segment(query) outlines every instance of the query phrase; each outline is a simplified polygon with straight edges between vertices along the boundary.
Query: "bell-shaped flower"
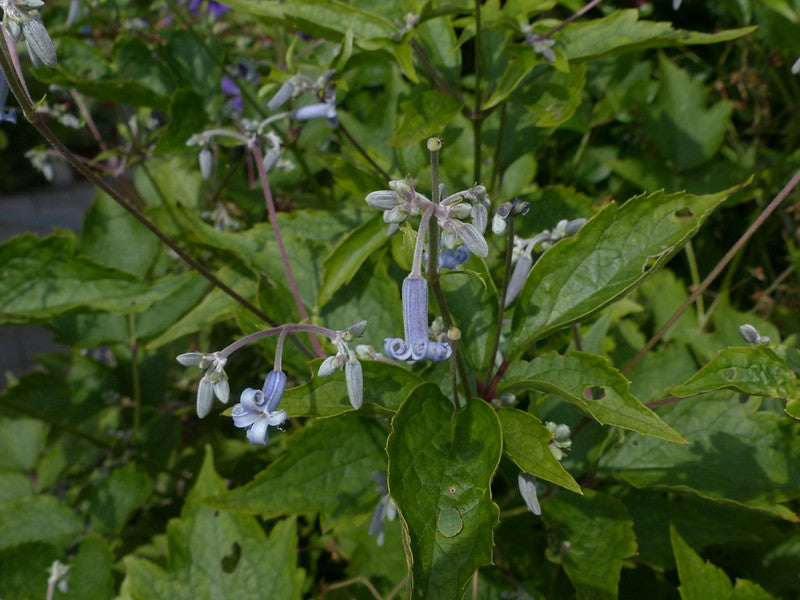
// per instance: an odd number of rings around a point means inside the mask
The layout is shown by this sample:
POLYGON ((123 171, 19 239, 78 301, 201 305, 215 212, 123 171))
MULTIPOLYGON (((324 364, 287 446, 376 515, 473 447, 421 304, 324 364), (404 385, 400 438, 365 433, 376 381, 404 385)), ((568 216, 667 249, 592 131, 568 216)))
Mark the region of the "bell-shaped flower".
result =
POLYGON ((376 542, 378 546, 382 546, 384 542, 384 520, 393 521, 397 515, 397 506, 393 499, 389 496, 385 475, 374 471, 372 475, 376 483, 376 492, 382 495, 372 514, 368 531, 368 535, 373 535, 377 537, 376 542))
POLYGON ((408 277, 404 280, 402 288, 402 301, 405 339, 399 338, 386 338, 384 349, 391 358, 404 361, 425 359, 435 361, 440 361, 449 358, 452 353, 449 343, 432 341, 428 338, 428 292, 427 281, 420 277, 408 277))
POLYGON ((288 414, 284 411, 277 409, 286 385, 286 373, 274 370, 269 372, 265 380, 262 390, 247 388, 240 397, 240 402, 233 407, 231 414, 236 427, 246 429, 246 435, 251 444, 258 445, 266 445, 268 438, 268 426, 281 426, 288 418, 288 414))

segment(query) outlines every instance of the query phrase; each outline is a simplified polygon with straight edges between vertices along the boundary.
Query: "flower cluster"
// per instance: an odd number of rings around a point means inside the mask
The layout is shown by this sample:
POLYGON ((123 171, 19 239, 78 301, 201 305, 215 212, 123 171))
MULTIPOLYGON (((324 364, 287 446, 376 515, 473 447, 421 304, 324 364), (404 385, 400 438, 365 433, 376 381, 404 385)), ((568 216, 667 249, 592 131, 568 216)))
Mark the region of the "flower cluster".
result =
MULTIPOLYGON (((571 447, 571 442, 570 438, 571 432, 570 428, 565 424, 557 424, 553 422, 546 422, 545 425, 551 434, 551 439, 548 445, 550 450, 558 461, 561 461, 565 455, 565 451, 571 447)), ((537 516, 541 515, 541 507, 538 499, 537 488, 538 480, 532 475, 524 471, 519 473, 518 478, 518 487, 521 495, 526 505, 531 512, 537 516)))
POLYGON ((488 217, 487 208, 490 203, 484 186, 477 186, 448 196, 436 204, 414 190, 412 181, 406 179, 389 181, 389 190, 374 191, 366 196, 366 203, 370 206, 384 211, 384 221, 388 223, 402 223, 411 216, 430 209, 442 230, 442 244, 449 249, 453 249, 460 240, 470 251, 481 257, 488 256, 488 246, 483 236, 487 225, 488 217), (466 218, 471 218, 471 223, 464 223, 466 218))
POLYGON ((215 395, 223 403, 227 403, 229 398, 230 390, 227 376, 224 370, 227 358, 219 355, 219 353, 206 354, 197 352, 183 353, 177 357, 178 362, 185 366, 195 366, 205 371, 197 389, 196 411, 199 418, 203 418, 210 413, 215 395))
POLYGON ((571 434, 570 428, 565 424, 558 424, 549 421, 544 424, 550 432, 552 437, 548 445, 551 452, 557 460, 561 461, 565 455, 565 451, 571 447, 572 443, 570 438, 571 434))
POLYGON ((267 374, 261 391, 249 387, 243 391, 240 398, 240 402, 233 406, 231 413, 235 427, 246 429, 246 435, 251 444, 258 445, 266 445, 268 438, 268 426, 281 426, 289 418, 287 413, 282 410, 277 410, 285 389, 287 377, 283 371, 273 370, 267 374))
POLYGON ((0 0, 0 8, 3 12, 2 26, 15 43, 24 37, 31 60, 36 68, 43 64, 54 67, 57 61, 56 52, 54 45, 42 21, 37 9, 44 5, 43 0, 0 0))
POLYGON ((532 253, 536 251, 543 252, 551 247, 562 238, 576 234, 586 222, 585 218, 559 221, 553 230, 544 230, 531 238, 515 238, 513 255, 516 260, 516 265, 511 277, 506 293, 505 302, 506 307, 513 302, 519 294, 533 265, 532 253))

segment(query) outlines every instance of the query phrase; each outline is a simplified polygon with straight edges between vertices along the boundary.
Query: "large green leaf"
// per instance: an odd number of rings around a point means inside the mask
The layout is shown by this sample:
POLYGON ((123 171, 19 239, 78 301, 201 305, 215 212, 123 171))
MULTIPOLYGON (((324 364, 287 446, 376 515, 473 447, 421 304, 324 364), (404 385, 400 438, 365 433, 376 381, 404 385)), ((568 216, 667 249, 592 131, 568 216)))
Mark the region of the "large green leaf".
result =
POLYGON ((502 429, 504 450, 511 459, 521 470, 580 494, 580 487, 551 452, 548 445, 552 438, 552 433, 534 416, 521 410, 509 408, 502 408, 497 411, 502 429))
POLYGON ((632 521, 623 504, 615 498, 586 488, 584 497, 572 494, 560 494, 542 502, 542 516, 547 526, 550 545, 550 555, 560 562, 577 591, 579 600, 612 600, 617 598, 617 589, 623 560, 634 555, 637 548, 632 521))
POLYGON ((129 554, 125 560, 126 574, 120 597, 129 600, 209 600, 251 598, 300 598, 302 575, 297 569, 297 534, 294 518, 276 523, 268 537, 254 517, 226 512, 198 504, 198 498, 223 492, 226 488, 225 481, 216 474, 210 449, 207 449, 204 463, 193 490, 187 498, 180 517, 168 523, 169 560, 167 568, 129 554))
POLYGON ((644 131, 649 140, 679 169, 687 169, 698 166, 712 157, 720 147, 727 131, 734 105, 728 101, 720 101, 707 108, 707 94, 701 81, 691 79, 689 73, 683 70, 662 55, 660 62, 663 76, 656 99, 648 108, 644 131))
POLYGON ((132 462, 113 470, 111 474, 94 491, 89 510, 96 523, 96 528, 100 531, 114 533, 119 533, 133 513, 144 503, 153 491, 153 481, 146 473, 139 471, 132 462))
POLYGON ((534 125, 538 127, 555 127, 565 122, 571 118, 582 101, 582 95, 586 82, 586 68, 584 64, 578 64, 566 73, 554 69, 550 69, 532 85, 526 87, 517 98, 534 117, 534 125))
POLYGON ((349 282, 354 276, 366 259, 389 239, 390 235, 388 227, 379 214, 378 214, 343 237, 326 258, 323 264, 324 271, 318 299, 318 303, 320 307, 324 306, 341 287, 349 282))
POLYGON ((53 496, 45 495, 23 497, 17 500, 0 505, 0 549, 31 542, 45 542, 57 544, 67 542, 82 530, 82 522, 72 511, 53 496))
POLYGON ((634 197, 619 208, 612 202, 589 221, 577 235, 560 241, 536 262, 517 301, 508 353, 516 357, 535 340, 595 313, 632 290, 674 255, 696 231, 710 212, 739 187, 715 194, 698 196, 681 193, 667 195, 663 192, 634 197))
POLYGON ((497 392, 531 389, 557 396, 576 406, 599 423, 612 425, 673 442, 687 442, 679 433, 662 421, 660 417, 629 393, 630 382, 603 357, 581 352, 571 352, 566 355, 546 354, 530 362, 518 361, 512 363, 501 382, 497 392))
POLYGON ((29 471, 33 469, 40 454, 44 449, 48 431, 46 424, 39 420, 26 418, 12 418, 0 417, 0 471, 29 471))
POLYGON ((498 521, 499 510, 491 498, 490 484, 501 454, 501 433, 496 414, 488 403, 475 399, 454 413, 452 404, 432 383, 417 388, 399 410, 392 423, 392 432, 387 443, 389 458, 389 490, 400 511, 408 560, 411 566, 411 597, 430 600, 459 598, 477 568, 490 562, 494 528, 498 521))
POLYGON ((338 522, 369 513, 380 498, 374 491, 373 472, 384 473, 386 466, 384 449, 386 432, 378 423, 351 414, 335 418, 316 420, 292 436, 287 444, 287 452, 254 478, 249 484, 226 493, 204 500, 208 505, 233 511, 272 517, 288 514, 320 513, 325 530, 338 522))
MULTIPOLYGON (((308 383, 285 391, 280 407, 294 417, 329 417, 353 410, 349 402, 343 370, 324 377, 313 377, 308 383)), ((364 386, 364 403, 371 403, 389 410, 396 410, 406 398, 413 388, 420 384, 420 378, 413 373, 399 366, 378 361, 362 361, 362 371, 364 386)))
POLYGON ((75 239, 72 233, 62 232, 43 238, 28 234, 13 238, 0 246, 0 262, 3 266, 3 275, 0 279, 0 323, 9 323, 44 320, 68 311, 81 308, 124 313, 140 310, 171 293, 184 282, 176 276, 168 276, 150 285, 125 272, 103 266, 75 253, 75 239))
POLYGON ((680 585, 679 589, 682 600, 775 600, 775 598, 756 584, 747 580, 738 579, 734 586, 724 571, 709 562, 705 562, 680 536, 673 525, 670 529, 671 540, 680 579, 680 585))
MULTIPOLYGON (((735 347, 722 350, 717 357, 682 384, 672 388, 671 393, 680 397, 723 389, 731 389, 742 393, 759 396, 786 398, 792 406, 800 403, 800 383, 787 363, 767 346, 752 347, 735 347)), ((792 416, 792 409, 787 405, 786 412, 792 416)))
POLYGON ((628 9, 614 12, 604 18, 574 22, 553 36, 570 61, 591 58, 608 54, 642 50, 650 48, 718 43, 732 40, 752 32, 755 28, 751 27, 728 30, 713 34, 673 29, 671 23, 639 20, 639 11, 635 9, 628 9))
POLYGON ((688 399, 662 407, 660 414, 666 422, 683 432, 692 445, 667 444, 652 438, 628 438, 619 446, 605 453, 600 462, 600 472, 622 479, 639 488, 673 488, 718 501, 728 500, 744 506, 765 511, 780 517, 796 520, 794 513, 780 503, 800 497, 800 424, 777 413, 758 411, 760 401, 754 398, 742 404, 736 394, 721 392, 688 399))
POLYGON ((115 561, 113 552, 109 549, 109 543, 97 534, 90 534, 82 540, 78 552, 70 568, 68 583, 70 596, 82 600, 106 600, 113 597, 114 581, 112 570, 115 561))

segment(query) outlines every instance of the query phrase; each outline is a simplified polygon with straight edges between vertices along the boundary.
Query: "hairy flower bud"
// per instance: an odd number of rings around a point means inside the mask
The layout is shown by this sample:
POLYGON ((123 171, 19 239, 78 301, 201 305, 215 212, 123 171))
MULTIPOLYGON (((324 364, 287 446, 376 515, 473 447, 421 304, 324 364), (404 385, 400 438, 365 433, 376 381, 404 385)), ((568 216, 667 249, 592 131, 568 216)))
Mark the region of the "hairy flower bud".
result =
POLYGON ((38 16, 28 19, 22 23, 22 30, 32 58, 35 56, 43 63, 51 67, 55 67, 57 60, 55 47, 44 25, 38 16))
POLYGON ((511 277, 506 291, 505 302, 506 307, 512 303, 516 299, 523 287, 530 271, 532 267, 532 257, 523 255, 518 260, 511 277))
POLYGON ((265 401, 266 412, 274 412, 277 408, 281 400, 286 385, 287 377, 283 371, 271 370, 266 377, 262 389, 265 401))
POLYGON ((212 169, 213 157, 211 152, 207 146, 201 149, 199 156, 199 164, 201 175, 204 180, 208 180, 211 174, 212 169))
POLYGON ((267 105, 270 110, 274 110, 284 104, 290 99, 291 99, 295 91, 295 84, 294 84, 293 78, 284 82, 270 100, 267 105))
POLYGON ((394 191, 388 190, 382 190, 369 193, 365 200, 368 205, 374 208, 384 210, 390 210, 397 206, 398 202, 398 196, 394 191))
POLYGON ((356 360, 350 359, 345 366, 345 380, 350 402, 354 409, 358 410, 361 406, 363 402, 363 378, 361 364, 356 360))
POLYGON ((742 338, 749 343, 755 344, 759 344, 760 335, 757 329, 753 326, 749 324, 744 324, 739 327, 739 332, 742 338))
POLYGON ((531 512, 537 516, 541 515, 541 509, 536 490, 536 478, 527 473, 520 472, 518 476, 518 485, 520 493, 526 505, 531 512))

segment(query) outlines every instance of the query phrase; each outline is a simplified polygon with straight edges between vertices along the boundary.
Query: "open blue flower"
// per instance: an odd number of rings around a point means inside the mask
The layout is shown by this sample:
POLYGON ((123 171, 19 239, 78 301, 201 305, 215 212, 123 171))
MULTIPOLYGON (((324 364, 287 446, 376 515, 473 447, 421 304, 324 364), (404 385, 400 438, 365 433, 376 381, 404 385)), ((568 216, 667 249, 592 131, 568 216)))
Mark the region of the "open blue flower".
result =
POLYGON ((268 426, 281 426, 288 418, 286 411, 277 409, 286 385, 286 373, 274 370, 269 372, 265 380, 262 390, 247 388, 240 397, 240 402, 233 407, 231 414, 236 427, 245 428, 247 437, 251 444, 266 445, 268 438, 268 426))

